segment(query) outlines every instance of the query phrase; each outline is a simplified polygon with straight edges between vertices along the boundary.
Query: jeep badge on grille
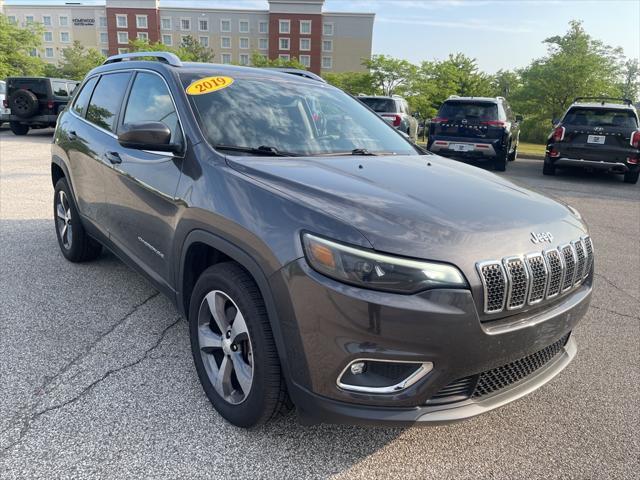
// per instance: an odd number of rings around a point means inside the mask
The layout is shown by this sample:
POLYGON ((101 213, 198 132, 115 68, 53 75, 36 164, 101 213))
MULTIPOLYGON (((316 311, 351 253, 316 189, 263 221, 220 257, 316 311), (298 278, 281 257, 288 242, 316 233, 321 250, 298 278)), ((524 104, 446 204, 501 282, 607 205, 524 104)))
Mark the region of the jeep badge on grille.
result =
POLYGON ((545 243, 543 242, 551 243, 553 240, 553 235, 549 232, 541 232, 539 233, 531 232, 531 240, 534 244, 545 243))

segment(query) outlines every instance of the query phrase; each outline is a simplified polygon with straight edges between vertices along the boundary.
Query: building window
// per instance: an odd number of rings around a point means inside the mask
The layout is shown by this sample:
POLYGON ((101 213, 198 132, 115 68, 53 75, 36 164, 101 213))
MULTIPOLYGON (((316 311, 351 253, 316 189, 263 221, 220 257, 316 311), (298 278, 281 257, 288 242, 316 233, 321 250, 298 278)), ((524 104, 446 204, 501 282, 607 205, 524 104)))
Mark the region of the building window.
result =
POLYGON ((29 56, 33 57, 37 57, 37 49, 35 48, 31 48, 29 51, 29 56))
POLYGON ((47 16, 49 15, 41 17, 43 18, 43 25, 46 26, 51 26, 52 24, 52 20, 51 16, 47 16))
POLYGON ((108 44, 108 33, 106 32, 100 32, 100 43, 104 44, 108 44))
POLYGON ((332 67, 332 57, 328 56, 323 56, 322 59, 322 68, 325 69, 331 69, 332 67))
POLYGON ((8 22, 13 25, 16 25, 17 23, 16 17, 12 15, 7 17, 8 22))
POLYGON ((290 48, 290 39, 288 38, 279 38, 279 50, 289 50, 290 48))
POLYGON ((99 27, 104 28, 108 27, 107 26, 107 17, 103 16, 99 17, 99 27))
POLYGON ((239 23, 239 32, 242 33, 249 33, 249 21, 247 20, 240 20, 239 23))
POLYGON ((334 32, 334 27, 333 23, 324 23, 323 26, 323 35, 326 36, 332 36, 334 32))
POLYGON ((286 61, 289 61, 290 59, 290 55, 288 54, 279 54, 279 59, 286 61))
POLYGON ((69 23, 68 18, 68 16, 59 16, 59 26, 62 27, 67 27, 69 23))
POLYGON ((101 49, 101 54, 106 57, 110 56, 109 55, 109 50, 107 49, 101 49))
POLYGON ((168 34, 163 34, 162 37, 162 43, 167 46, 171 46, 173 42, 172 41, 172 35, 168 34))
POLYGON ((221 32, 231 32, 231 20, 227 19, 223 19, 221 20, 220 21, 220 28, 221 32))
POLYGON ((199 31, 207 31, 209 30, 209 26, 208 21, 207 19, 199 19, 198 23, 199 29, 199 31))
POLYGON ((70 33, 65 31, 61 32, 60 33, 60 42, 65 43, 69 43, 70 41, 70 33))
POLYGON ((300 55, 299 58, 300 63, 307 68, 309 68, 310 67, 311 59, 310 55, 300 55))
POLYGON ((239 40, 239 48, 242 49, 249 49, 249 38, 243 37, 242 36, 239 40))
POLYGON ((191 19, 187 18, 181 18, 180 22, 181 28, 181 30, 186 31, 191 30, 191 19))
POLYGON ((43 34, 43 38, 44 42, 53 42, 53 32, 49 31, 45 31, 43 34))
POLYGON ((117 37, 119 45, 120 44, 127 44, 129 40, 128 37, 128 32, 117 32, 117 37))
MULTIPOLYGON (((34 23, 34 16, 32 15, 28 15, 26 16, 25 17, 25 23, 29 25, 34 23)), ((33 54, 32 56, 34 56, 33 54)), ((37 55, 37 52, 36 53, 37 55)))
POLYGON ((137 35, 137 39, 141 40, 148 41, 148 33, 146 32, 138 32, 137 35))
POLYGON ((259 49, 262 50, 268 50, 268 39, 266 38, 260 38, 259 41, 259 49))
POLYGON ((301 20, 300 23, 300 34, 311 34, 311 20, 301 20))
POLYGON ((310 51, 311 49, 311 40, 308 38, 301 38, 300 41, 299 49, 302 51, 310 51))
POLYGON ((230 64, 232 60, 231 55, 230 53, 223 53, 221 57, 222 59, 222 63, 225 64, 230 64))
POLYGON ((148 24, 147 15, 136 15, 136 27, 139 29, 146 29, 148 28, 148 24))
POLYGON ((226 48, 224 49, 231 48, 231 38, 229 37, 221 37, 221 48, 226 48))
POLYGON ((290 20, 279 20, 279 33, 282 34, 289 34, 290 32, 290 20))
POLYGON ((169 17, 162 17, 161 20, 161 29, 164 30, 171 30, 172 28, 172 19, 169 17))
POLYGON ((128 22, 126 13, 121 15, 116 15, 116 24, 117 28, 128 28, 128 22))
POLYGON ((209 37, 207 36, 200 36, 199 39, 199 43, 204 47, 209 47, 209 37))
POLYGON ((46 47, 48 48, 45 48, 45 57, 48 58, 53 58, 54 56, 54 49, 50 47, 46 47))
POLYGON ((263 34, 267 34, 268 32, 268 22, 259 22, 259 33, 263 34))
POLYGON ((129 49, 127 48, 118 48, 118 54, 124 54, 129 53, 129 49))
POLYGON ((239 57, 240 64, 243 65, 249 65, 249 55, 247 54, 241 54, 239 57))
POLYGON ((332 52, 333 50, 333 41, 331 40, 323 40, 322 47, 322 51, 325 52, 332 52))

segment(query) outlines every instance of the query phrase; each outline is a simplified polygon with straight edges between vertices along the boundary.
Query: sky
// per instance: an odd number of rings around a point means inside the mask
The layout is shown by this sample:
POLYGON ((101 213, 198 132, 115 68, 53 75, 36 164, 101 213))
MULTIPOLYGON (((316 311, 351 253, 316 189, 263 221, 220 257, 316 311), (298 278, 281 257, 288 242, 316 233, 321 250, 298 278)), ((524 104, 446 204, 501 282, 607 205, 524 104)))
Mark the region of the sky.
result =
MULTIPOLYGON (((324 11, 350 11, 376 13, 373 36, 373 53, 389 55, 418 63, 424 60, 444 59, 451 53, 459 52, 476 59, 480 68, 489 73, 502 69, 512 69, 526 66, 531 60, 545 55, 546 49, 542 42, 546 38, 566 32, 570 19, 583 20, 586 32, 607 44, 622 47, 628 58, 640 58, 640 0, 325 0, 324 11)), ((268 9, 267 0, 161 0, 161 5, 172 6, 247 8, 268 9)), ((64 0, 5 0, 6 4, 28 3, 59 4, 64 0)), ((104 3, 97 0, 85 0, 81 3, 104 3)))

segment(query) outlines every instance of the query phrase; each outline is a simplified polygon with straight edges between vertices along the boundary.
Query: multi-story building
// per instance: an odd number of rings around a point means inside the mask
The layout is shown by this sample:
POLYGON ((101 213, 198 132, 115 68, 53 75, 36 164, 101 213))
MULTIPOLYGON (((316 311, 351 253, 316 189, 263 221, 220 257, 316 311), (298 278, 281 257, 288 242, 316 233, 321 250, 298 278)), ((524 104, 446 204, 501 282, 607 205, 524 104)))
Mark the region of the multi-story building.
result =
MULTIPOLYGON (((64 49, 77 40, 87 47, 96 48, 105 55, 127 52, 130 39, 140 38, 174 47, 178 47, 186 36, 191 36, 214 53, 214 62, 250 64, 252 54, 258 53, 271 58, 297 59, 314 73, 364 70, 361 61, 371 56, 374 13, 328 12, 323 11, 324 0, 268 0, 268 10, 203 8, 193 6, 185 7, 163 7, 159 0, 105 0, 103 5, 73 3, 38 5, 12 4, 10 0, 0 0, 0 8, 10 21, 20 25, 39 22, 44 28, 42 48, 32 53, 52 63, 58 62, 64 49)), ((195 1, 184 4, 198 5, 195 1)))

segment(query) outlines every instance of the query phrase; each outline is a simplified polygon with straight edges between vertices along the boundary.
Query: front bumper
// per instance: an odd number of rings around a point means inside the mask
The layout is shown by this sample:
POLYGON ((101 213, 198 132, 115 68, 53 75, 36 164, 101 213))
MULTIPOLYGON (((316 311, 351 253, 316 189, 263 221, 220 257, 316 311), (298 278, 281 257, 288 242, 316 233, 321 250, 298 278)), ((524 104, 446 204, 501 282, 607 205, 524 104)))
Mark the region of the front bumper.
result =
POLYGON ((289 377, 289 392, 304 422, 321 422, 393 424, 450 422, 474 416, 515 400, 544 384, 560 372, 575 356, 575 343, 570 339, 553 359, 530 375, 489 395, 446 404, 434 405, 428 402, 442 389, 458 379, 494 369, 539 352, 570 333, 588 308, 591 294, 591 275, 574 293, 538 309, 510 316, 494 322, 481 322, 470 292, 466 290, 433 290, 410 296, 364 290, 339 283, 318 274, 302 259, 288 265, 270 280, 279 305, 289 377), (433 370, 408 388, 396 392, 376 394, 343 390, 337 384, 337 379, 349 363, 360 358, 414 362, 433 362, 433 370))

